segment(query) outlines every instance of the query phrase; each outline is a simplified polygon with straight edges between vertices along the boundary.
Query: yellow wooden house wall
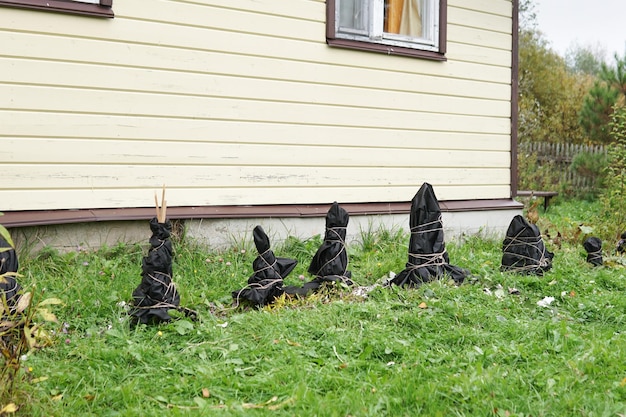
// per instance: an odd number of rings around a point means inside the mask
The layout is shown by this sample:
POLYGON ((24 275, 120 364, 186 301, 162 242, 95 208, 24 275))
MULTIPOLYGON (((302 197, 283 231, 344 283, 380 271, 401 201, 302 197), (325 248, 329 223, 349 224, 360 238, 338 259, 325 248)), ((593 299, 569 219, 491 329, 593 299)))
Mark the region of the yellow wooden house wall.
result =
POLYGON ((169 206, 284 204, 409 201, 424 181, 432 183, 440 200, 510 198, 512 1, 508 0, 448 0, 447 61, 441 62, 328 47, 325 41, 325 2, 320 0, 114 0, 114 20, 0 7, 0 211, 25 210, 137 207, 152 207, 154 191, 165 184, 169 206))

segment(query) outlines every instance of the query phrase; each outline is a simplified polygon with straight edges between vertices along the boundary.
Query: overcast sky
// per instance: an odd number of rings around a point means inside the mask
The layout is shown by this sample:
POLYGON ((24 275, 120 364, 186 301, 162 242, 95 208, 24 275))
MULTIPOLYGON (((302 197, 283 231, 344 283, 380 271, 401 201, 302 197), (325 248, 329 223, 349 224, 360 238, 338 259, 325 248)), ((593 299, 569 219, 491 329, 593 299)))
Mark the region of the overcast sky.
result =
POLYGON ((609 60, 613 62, 613 55, 617 52, 621 58, 625 55, 626 47, 626 0, 534 0, 537 16, 538 28, 549 42, 554 50, 562 56, 564 56, 569 47, 577 43, 582 46, 588 45, 605 49, 609 60))

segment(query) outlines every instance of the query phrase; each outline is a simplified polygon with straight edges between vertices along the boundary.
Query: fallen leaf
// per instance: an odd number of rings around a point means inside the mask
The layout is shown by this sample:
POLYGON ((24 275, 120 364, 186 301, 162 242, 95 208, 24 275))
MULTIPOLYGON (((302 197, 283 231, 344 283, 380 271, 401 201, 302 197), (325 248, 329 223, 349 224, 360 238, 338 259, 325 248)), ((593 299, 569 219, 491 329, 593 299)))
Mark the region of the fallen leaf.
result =
POLYGON ((299 343, 290 341, 288 338, 287 340, 286 340, 289 345, 298 347, 302 346, 299 343))
POLYGON ((267 409, 273 411, 278 409, 286 405, 294 402, 294 398, 287 398, 287 399, 279 403, 272 405, 268 406, 267 409))
POLYGON ((25 292, 27 293, 22 294, 19 299, 17 304, 16 311, 18 313, 25 311, 28 306, 29 306, 31 301, 32 295, 30 292, 25 292))
POLYGON ((425 309, 428 308, 427 304, 424 302, 421 303, 417 306, 421 309, 425 309))
POLYGON ((570 297, 574 297, 576 296, 576 292, 573 290, 571 291, 570 291, 569 295, 570 297))
POLYGON ((55 315, 47 310, 48 309, 40 308, 38 311, 38 312, 45 321, 50 322, 56 322, 58 321, 55 315))
POLYGON ((39 307, 47 305, 59 305, 64 303, 59 299, 57 298, 49 298, 42 301, 38 304, 39 307))
POLYGON ((262 404, 267 405, 269 404, 277 401, 278 399, 278 397, 277 396, 273 396, 273 397, 264 403, 262 404))
POLYGON ((18 409, 18 408, 14 403, 10 403, 8 404, 0 410, 0 414, 11 413, 15 413, 18 409))

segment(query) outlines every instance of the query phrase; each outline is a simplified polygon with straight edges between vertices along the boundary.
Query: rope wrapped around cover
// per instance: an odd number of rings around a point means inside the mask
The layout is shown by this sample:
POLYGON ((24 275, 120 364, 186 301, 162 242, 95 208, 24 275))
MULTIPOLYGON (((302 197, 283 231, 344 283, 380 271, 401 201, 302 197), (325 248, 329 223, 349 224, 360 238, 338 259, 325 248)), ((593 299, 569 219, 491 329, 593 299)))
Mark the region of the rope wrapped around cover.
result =
POLYGON ((410 227, 410 234, 408 258, 405 268, 389 282, 399 286, 417 287, 424 283, 446 276, 454 280, 457 285, 461 284, 469 274, 468 270, 449 264, 449 256, 445 247, 444 232, 441 212, 439 204, 432 187, 429 183, 424 183, 420 188, 412 200, 409 223, 410 227))
POLYGON ((547 250, 537 226, 528 222, 522 215, 516 215, 512 220, 507 230, 505 238, 503 242, 503 251, 501 271, 540 275, 552 268, 552 261, 554 254, 547 250))

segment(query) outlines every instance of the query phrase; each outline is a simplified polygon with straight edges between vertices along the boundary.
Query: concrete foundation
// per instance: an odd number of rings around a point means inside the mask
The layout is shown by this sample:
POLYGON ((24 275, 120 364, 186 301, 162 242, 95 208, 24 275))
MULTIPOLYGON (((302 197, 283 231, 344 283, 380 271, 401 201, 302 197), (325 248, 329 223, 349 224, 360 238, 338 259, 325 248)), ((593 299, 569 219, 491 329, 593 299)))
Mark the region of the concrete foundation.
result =
MULTIPOLYGON (((53 248, 61 252, 80 250, 92 250, 105 246, 114 246, 120 243, 135 244, 146 244, 151 234, 148 221, 136 221, 110 221, 14 228, 10 230, 21 257, 34 253, 45 247, 53 248)), ((323 235, 325 228, 325 217, 287 217, 283 218, 193 219, 173 221, 174 234, 184 234, 187 239, 217 251, 225 250, 234 246, 252 248, 252 230, 257 225, 261 225, 270 238, 273 245, 277 245, 290 236, 305 239, 319 234, 323 235)), ((510 222, 515 215, 523 213, 519 210, 490 210, 455 212, 446 212, 442 214, 446 241, 459 240, 466 236, 479 235, 486 238, 503 239, 510 222)), ((356 215, 350 217, 346 239, 348 244, 359 242, 364 234, 385 230, 409 232, 409 214, 386 214, 384 215, 356 215)))

